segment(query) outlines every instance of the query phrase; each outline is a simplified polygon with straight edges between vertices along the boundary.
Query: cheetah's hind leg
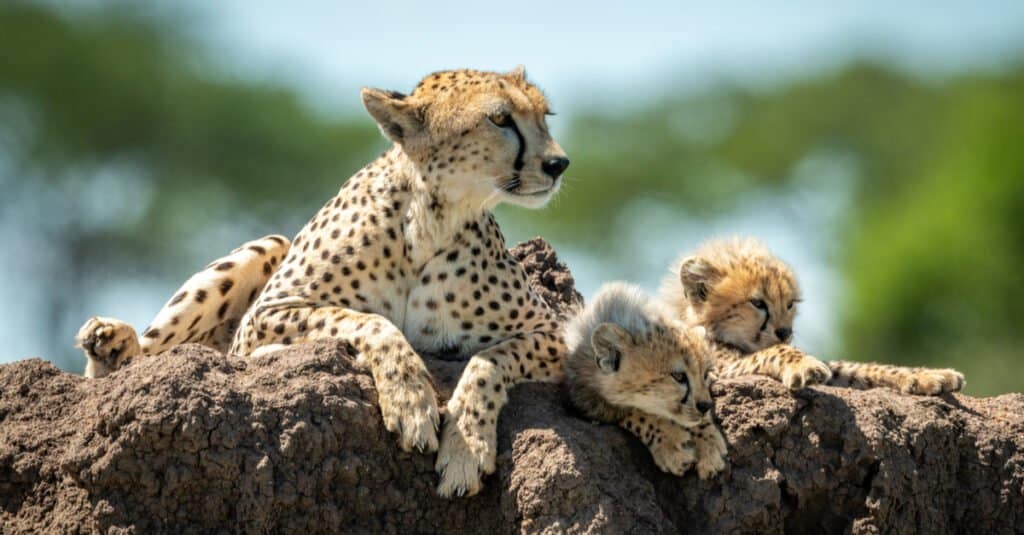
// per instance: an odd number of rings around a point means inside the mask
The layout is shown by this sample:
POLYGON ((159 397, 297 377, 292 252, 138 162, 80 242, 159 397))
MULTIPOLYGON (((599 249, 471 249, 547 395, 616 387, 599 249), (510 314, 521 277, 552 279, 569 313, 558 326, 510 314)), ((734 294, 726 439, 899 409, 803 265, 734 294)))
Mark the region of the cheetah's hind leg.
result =
POLYGON ((290 245, 289 241, 281 236, 272 235, 243 244, 224 257, 217 259, 185 282, 159 312, 139 338, 128 323, 111 318, 93 317, 85 323, 76 336, 77 346, 83 349, 87 358, 86 377, 102 377, 118 369, 135 356, 160 353, 178 344, 193 342, 209 346, 220 351, 227 351, 234 331, 240 319, 285 257, 290 245))

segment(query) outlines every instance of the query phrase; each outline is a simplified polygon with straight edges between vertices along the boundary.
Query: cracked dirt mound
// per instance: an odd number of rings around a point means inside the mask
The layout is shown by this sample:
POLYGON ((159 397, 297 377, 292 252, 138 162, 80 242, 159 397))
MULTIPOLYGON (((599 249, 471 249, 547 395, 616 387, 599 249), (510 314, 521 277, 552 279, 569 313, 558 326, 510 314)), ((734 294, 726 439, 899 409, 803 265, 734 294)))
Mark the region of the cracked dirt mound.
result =
MULTIPOLYGON (((371 378, 355 369, 345 344, 327 342, 291 348, 262 359, 231 358, 192 344, 140 362, 105 379, 88 381, 35 359, 0 367, 0 533, 37 532, 372 532, 447 531, 500 533, 525 531, 688 532, 1016 533, 1024 524, 1024 394, 978 399, 958 395, 939 398, 908 397, 882 390, 864 392, 820 386, 793 393, 766 379, 725 380, 716 386, 717 414, 730 445, 729 468, 711 482, 659 473, 644 447, 622 430, 581 420, 566 405, 560 386, 533 384, 516 387, 500 420, 498 472, 486 479, 486 489, 475 498, 449 501, 434 497, 433 455, 401 452, 381 423, 371 378)), ((570 275, 543 241, 536 240, 515 248, 549 301, 563 307, 577 300, 570 275)), ((463 363, 429 360, 443 392, 450 388, 463 363)))

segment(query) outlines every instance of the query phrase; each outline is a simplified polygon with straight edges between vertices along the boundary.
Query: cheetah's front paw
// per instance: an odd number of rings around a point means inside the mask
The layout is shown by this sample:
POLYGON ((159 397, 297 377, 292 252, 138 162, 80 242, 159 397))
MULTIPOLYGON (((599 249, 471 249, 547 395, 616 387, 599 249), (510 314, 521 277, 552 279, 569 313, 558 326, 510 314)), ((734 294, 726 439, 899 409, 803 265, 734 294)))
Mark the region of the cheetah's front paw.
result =
POLYGON ((907 394, 924 395, 938 395, 946 393, 959 391, 965 384, 964 375, 952 369, 925 369, 916 374, 903 385, 902 391, 907 394))
POLYGON ((696 469, 699 477, 703 480, 707 479, 721 471, 725 468, 725 456, 727 452, 726 442, 718 429, 713 424, 705 429, 701 430, 697 437, 696 446, 697 459, 696 469))
POLYGON ((118 369, 125 361, 138 355, 141 351, 136 333, 132 326, 117 319, 101 317, 92 317, 80 328, 75 338, 76 346, 84 351, 88 360, 85 372, 86 377, 96 378, 104 376, 118 369))
POLYGON ((495 428, 480 428, 477 421, 469 417, 453 400, 448 407, 449 411, 444 428, 435 467, 441 479, 437 489, 439 495, 446 498, 457 496, 472 496, 479 492, 482 487, 482 477, 495 471, 496 467, 495 442, 495 428), (471 433, 475 428, 478 434, 471 433), (490 440, 484 436, 490 434, 490 440))
POLYGON ((832 374, 831 370, 828 365, 814 357, 807 355, 803 355, 801 359, 791 364, 787 365, 782 374, 781 378, 781 382, 791 389, 797 389, 816 384, 824 384, 831 378, 832 374))
POLYGON ((422 452, 432 452, 438 449, 437 431, 439 423, 439 415, 435 392, 426 377, 415 377, 406 381, 394 382, 384 385, 378 384, 380 405, 383 420, 386 430, 399 434, 399 445, 405 451, 418 450, 422 452))
POLYGON ((668 423, 660 428, 661 433, 660 440, 655 440, 649 447, 650 452, 657 466, 664 472, 679 476, 683 475, 693 466, 697 459, 695 449, 694 438, 690 431, 674 423, 668 423))

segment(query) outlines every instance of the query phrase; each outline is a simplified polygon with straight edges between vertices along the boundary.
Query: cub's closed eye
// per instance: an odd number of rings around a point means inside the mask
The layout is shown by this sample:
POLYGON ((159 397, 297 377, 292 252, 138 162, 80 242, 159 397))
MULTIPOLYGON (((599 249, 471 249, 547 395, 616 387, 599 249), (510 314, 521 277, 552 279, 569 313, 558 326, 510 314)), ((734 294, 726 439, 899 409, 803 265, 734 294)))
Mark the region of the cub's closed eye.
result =
POLYGON ((766 302, 762 299, 751 299, 750 304, 754 307, 760 310, 767 310, 767 306, 766 302))
POLYGON ((545 114, 547 116, 553 116, 557 115, 555 112, 551 111, 546 111, 545 114))
POLYGON ((512 122, 511 116, 506 112, 491 114, 488 118, 491 122, 497 126, 502 127, 506 127, 511 126, 512 122))
POLYGON ((688 379, 687 375, 683 372, 675 372, 671 374, 671 375, 675 381, 679 383, 679 384, 688 385, 688 379))

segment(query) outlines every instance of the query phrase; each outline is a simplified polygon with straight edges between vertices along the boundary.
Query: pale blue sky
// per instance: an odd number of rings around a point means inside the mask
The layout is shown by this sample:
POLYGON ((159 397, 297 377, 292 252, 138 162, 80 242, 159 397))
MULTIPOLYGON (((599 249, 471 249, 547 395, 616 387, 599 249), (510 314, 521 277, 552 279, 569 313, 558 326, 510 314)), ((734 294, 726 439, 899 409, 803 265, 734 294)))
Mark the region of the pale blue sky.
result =
POLYGON ((368 2, 226 0, 194 3, 209 15, 198 30, 207 36, 211 51, 240 72, 278 78, 300 87, 325 106, 346 108, 357 104, 355 85, 373 85, 406 90, 424 73, 442 68, 468 66, 493 70, 524 64, 555 101, 569 106, 625 91, 635 100, 687 85, 704 86, 720 76, 752 83, 767 83, 842 62, 857 54, 877 56, 932 72, 954 71, 969 66, 998 66, 1008 51, 1024 47, 1024 1, 861 1, 827 2, 802 1, 745 3, 544 1, 528 0, 504 4, 468 0, 423 2, 368 2))

